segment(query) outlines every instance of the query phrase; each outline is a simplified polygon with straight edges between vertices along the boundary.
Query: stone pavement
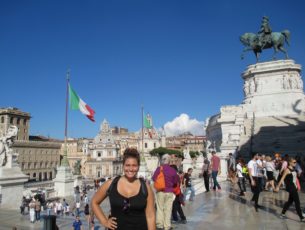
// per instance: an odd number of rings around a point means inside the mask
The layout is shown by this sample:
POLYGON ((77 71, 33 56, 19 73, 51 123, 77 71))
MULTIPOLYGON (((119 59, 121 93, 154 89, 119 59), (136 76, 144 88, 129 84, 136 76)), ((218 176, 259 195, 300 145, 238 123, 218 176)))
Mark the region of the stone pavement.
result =
MULTIPOLYGON (((283 229, 300 230, 305 229, 305 223, 300 223, 295 211, 294 204, 286 214, 289 219, 283 220, 279 218, 282 207, 288 196, 284 190, 278 193, 266 192, 262 192, 260 197, 259 204, 263 206, 257 213, 250 201, 251 197, 251 192, 247 192, 245 197, 239 197, 237 185, 233 186, 228 182, 221 182, 222 190, 217 192, 211 191, 208 193, 203 193, 203 183, 197 179, 195 187, 197 194, 193 202, 187 201, 183 208, 187 218, 187 224, 173 224, 175 230, 208 229, 219 230, 217 229, 240 230, 254 230, 258 229, 279 230, 283 229)), ((42 229, 42 222, 31 224, 28 215, 22 216, 16 211, 0 209, 0 230, 12 229, 13 226, 16 226, 18 230, 30 230, 42 229)), ((60 230, 72 229, 73 216, 57 217, 57 224, 60 230)), ((300 192, 301 204, 303 208, 305 204, 305 194, 300 192)), ((109 212, 109 204, 106 202, 102 208, 109 212)), ((95 229, 105 229, 98 224, 95 229)), ((83 223, 86 223, 83 216, 81 216, 83 223)), ((85 224, 83 229, 89 229, 85 224)), ((93 192, 88 195, 92 196, 93 192)))

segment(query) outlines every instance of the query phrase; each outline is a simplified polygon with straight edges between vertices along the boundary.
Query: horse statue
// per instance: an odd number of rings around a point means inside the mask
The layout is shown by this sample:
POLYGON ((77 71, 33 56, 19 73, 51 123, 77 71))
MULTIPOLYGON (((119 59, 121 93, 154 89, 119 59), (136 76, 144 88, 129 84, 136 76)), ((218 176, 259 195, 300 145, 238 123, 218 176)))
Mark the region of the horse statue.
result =
POLYGON ((6 135, 0 138, 0 166, 5 166, 7 162, 7 155, 11 150, 10 146, 11 147, 14 141, 16 136, 17 136, 18 130, 17 126, 11 125, 9 127, 6 135))
POLYGON ((274 61, 276 55, 279 50, 283 52, 285 55, 287 60, 288 58, 288 54, 284 47, 284 45, 285 41, 289 47, 290 33, 288 30, 285 30, 281 32, 272 32, 270 38, 266 43, 262 43, 261 40, 261 36, 253 33, 246 33, 240 36, 240 40, 241 42, 245 47, 241 56, 242 60, 244 57, 244 53, 247 51, 253 51, 256 57, 256 61, 258 62, 260 53, 261 53, 263 49, 267 49, 272 48, 274 49, 273 59, 274 61))

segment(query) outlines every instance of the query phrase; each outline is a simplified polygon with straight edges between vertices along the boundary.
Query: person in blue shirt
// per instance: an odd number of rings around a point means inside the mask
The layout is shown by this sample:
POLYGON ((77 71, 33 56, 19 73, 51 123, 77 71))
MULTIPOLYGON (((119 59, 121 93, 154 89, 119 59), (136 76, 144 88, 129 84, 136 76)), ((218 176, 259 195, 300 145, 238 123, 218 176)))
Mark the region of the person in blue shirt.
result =
POLYGON ((81 221, 79 216, 76 216, 75 221, 74 220, 72 227, 73 225, 73 230, 83 230, 82 222, 81 221))

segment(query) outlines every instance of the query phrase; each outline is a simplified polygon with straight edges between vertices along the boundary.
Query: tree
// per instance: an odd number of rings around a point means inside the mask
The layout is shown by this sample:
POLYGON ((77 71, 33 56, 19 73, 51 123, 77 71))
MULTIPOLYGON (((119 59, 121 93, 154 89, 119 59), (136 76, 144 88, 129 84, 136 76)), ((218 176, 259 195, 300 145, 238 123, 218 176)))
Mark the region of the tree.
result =
POLYGON ((199 155, 203 153, 196 151, 190 151, 189 153, 191 158, 195 158, 199 156, 199 155))
POLYGON ((159 147, 159 148, 154 149, 149 153, 153 156, 157 156, 161 158, 163 154, 176 155, 178 157, 183 157, 183 153, 182 152, 178 150, 168 149, 163 147, 159 147))

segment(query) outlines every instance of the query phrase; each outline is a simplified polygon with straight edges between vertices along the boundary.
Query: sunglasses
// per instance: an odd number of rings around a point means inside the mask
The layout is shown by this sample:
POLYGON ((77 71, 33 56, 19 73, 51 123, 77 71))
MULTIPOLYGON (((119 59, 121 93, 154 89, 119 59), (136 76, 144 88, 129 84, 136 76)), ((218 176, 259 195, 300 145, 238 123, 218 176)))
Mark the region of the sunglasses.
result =
POLYGON ((124 213, 128 213, 130 209, 130 200, 126 198, 123 200, 123 206, 122 210, 124 213))
POLYGON ((298 162, 295 161, 291 163, 295 164, 298 162))

